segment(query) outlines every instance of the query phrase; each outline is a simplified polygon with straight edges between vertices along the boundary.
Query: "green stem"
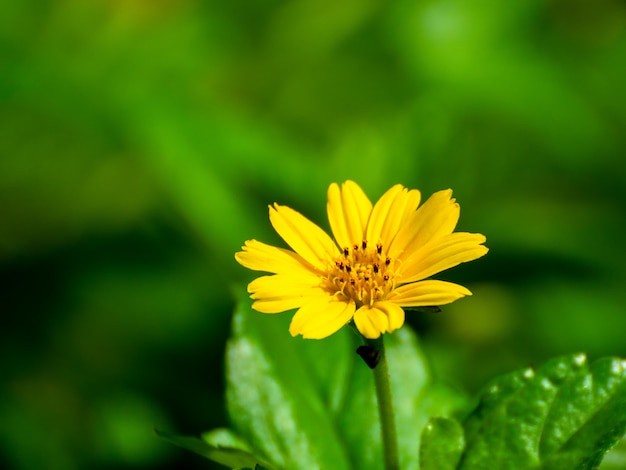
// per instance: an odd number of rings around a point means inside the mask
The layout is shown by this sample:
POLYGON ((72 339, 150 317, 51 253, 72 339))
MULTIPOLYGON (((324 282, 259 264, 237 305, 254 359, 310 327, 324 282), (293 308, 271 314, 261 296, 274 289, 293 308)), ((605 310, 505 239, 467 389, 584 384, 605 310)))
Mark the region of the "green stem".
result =
POLYGON ((397 439, 394 414, 392 400, 391 388, 386 355, 384 345, 383 334, 378 339, 366 339, 367 345, 375 349, 379 352, 379 362, 373 369, 380 419, 384 453, 385 466, 385 470, 399 470, 397 439))

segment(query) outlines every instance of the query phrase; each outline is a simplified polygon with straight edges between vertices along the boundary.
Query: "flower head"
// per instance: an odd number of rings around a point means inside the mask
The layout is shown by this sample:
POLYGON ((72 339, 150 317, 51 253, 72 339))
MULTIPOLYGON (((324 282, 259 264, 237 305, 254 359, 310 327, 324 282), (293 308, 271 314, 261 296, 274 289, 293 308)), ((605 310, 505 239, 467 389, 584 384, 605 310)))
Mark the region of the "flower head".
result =
POLYGON ((392 332, 403 325, 405 316, 403 307, 435 306, 447 304, 472 293, 461 285, 438 280, 427 280, 430 276, 457 265, 483 256, 489 249, 483 245, 485 238, 482 234, 454 232, 461 211, 450 190, 436 192, 420 207, 420 192, 396 184, 373 205, 358 185, 350 180, 340 186, 334 183, 328 189, 327 211, 334 241, 319 227, 299 213, 288 207, 275 204, 269 207, 270 221, 276 231, 294 251, 268 245, 256 240, 249 240, 235 256, 237 262, 250 269, 272 273, 253 280, 248 287, 255 310, 265 313, 277 313, 297 308, 288 331, 294 336, 300 334, 306 338, 320 339, 330 335, 352 320, 361 334, 367 338, 376 338, 386 332, 392 332))

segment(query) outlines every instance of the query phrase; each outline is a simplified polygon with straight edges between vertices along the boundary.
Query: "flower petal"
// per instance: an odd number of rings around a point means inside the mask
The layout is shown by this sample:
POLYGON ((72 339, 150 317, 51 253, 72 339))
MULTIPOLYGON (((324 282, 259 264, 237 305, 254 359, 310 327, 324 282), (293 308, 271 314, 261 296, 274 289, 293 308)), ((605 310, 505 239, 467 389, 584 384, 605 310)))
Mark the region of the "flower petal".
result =
POLYGON ((263 313, 277 313, 300 307, 312 299, 328 297, 328 293, 320 287, 320 279, 316 276, 304 274, 300 275, 286 274, 277 274, 275 275, 258 277, 248 285, 248 291, 254 301, 252 308, 263 313))
POLYGON ((289 329, 290 334, 293 336, 300 334, 305 338, 316 339, 321 339, 329 336, 334 333, 351 320, 354 314, 355 308, 355 304, 353 300, 342 299, 335 297, 327 296, 311 301, 304 305, 297 311, 292 320, 289 329))
POLYGON ((390 246, 388 253, 393 258, 405 259, 422 246, 434 239, 452 233, 457 224, 460 212, 460 207, 451 196, 453 192, 449 189, 434 193, 421 207, 407 219, 390 246))
POLYGON ((471 292, 463 286, 449 282, 434 280, 426 280, 401 286, 394 290, 387 300, 401 306, 407 307, 430 306, 444 305, 452 302, 466 295, 471 295, 471 292))
POLYGON ((400 268, 401 278, 401 283, 408 283, 423 279, 462 263, 474 260, 488 253, 488 248, 481 244, 486 241, 484 235, 461 232, 456 232, 434 240, 430 243, 411 253, 410 257, 404 260, 400 268))
POLYGON ((315 272, 314 268, 303 258, 299 255, 289 250, 272 246, 255 240, 248 240, 242 248, 242 251, 235 254, 236 260, 245 267, 249 269, 274 273, 299 273, 303 271, 315 272))
POLYGON ((329 187, 327 209, 329 221, 335 239, 341 248, 347 247, 351 247, 355 244, 360 244, 364 238, 366 225, 372 209, 372 204, 363 191, 357 184, 349 180, 342 184, 341 190, 336 183, 332 183, 329 187))
POLYGON ((327 262, 332 260, 338 253, 338 248, 332 240, 322 229, 305 217, 296 211, 286 206, 275 204, 269 208, 271 223, 276 231, 292 249, 313 266, 319 269, 326 269, 327 262))
POLYGON ((271 314, 280 313, 299 308, 305 303, 310 301, 310 297, 294 297, 290 298, 266 299, 258 300, 252 303, 252 308, 260 313, 271 314))
POLYGON ((405 317, 405 313, 403 309, 398 305, 392 302, 384 301, 374 303, 373 307, 378 309, 381 311, 387 316, 389 325, 387 332, 391 332, 390 333, 399 328, 404 324, 405 317))
POLYGON ((371 307, 368 305, 364 305, 357 310, 354 315, 354 321, 357 328, 364 337, 372 339, 377 338, 383 333, 389 330, 389 319, 383 311, 375 307, 371 307))
POLYGON ((381 242, 389 246, 399 229, 410 215, 414 213, 419 205, 421 195, 418 190, 408 190, 401 185, 395 185, 386 192, 376 203, 372 211, 367 227, 366 240, 375 243, 381 242))

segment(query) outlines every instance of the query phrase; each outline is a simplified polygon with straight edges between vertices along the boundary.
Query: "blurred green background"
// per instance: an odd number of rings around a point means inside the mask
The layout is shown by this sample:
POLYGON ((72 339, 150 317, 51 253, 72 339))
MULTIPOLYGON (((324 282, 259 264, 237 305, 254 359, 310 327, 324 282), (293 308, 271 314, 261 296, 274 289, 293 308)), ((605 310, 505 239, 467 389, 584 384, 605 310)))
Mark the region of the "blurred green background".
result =
POLYGON ((0 266, 1 312, 0 462, 13 469, 217 468, 156 438, 152 427, 193 435, 228 422, 224 409, 223 349, 229 332, 234 293, 254 276, 236 264, 232 255, 249 237, 280 244, 267 219, 267 203, 289 204, 326 228, 325 193, 329 182, 355 179, 374 200, 395 182, 419 189, 426 195, 451 186, 462 207, 460 230, 485 233, 491 250, 487 257, 438 276, 468 285, 475 295, 445 308, 441 314, 410 314, 438 377, 474 395, 495 374, 538 363, 554 355, 586 350, 590 356, 625 355, 626 254, 624 248, 626 196, 626 4, 617 0, 425 0, 267 1, 137 0, 27 0, 0 2, 0 266))

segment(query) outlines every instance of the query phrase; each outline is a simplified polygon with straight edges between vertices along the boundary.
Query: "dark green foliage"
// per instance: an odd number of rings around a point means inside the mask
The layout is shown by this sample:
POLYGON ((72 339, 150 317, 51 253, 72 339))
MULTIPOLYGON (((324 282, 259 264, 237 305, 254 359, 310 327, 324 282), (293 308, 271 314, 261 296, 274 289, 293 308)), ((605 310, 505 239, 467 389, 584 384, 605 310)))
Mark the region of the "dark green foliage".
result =
MULTIPOLYGON (((450 390, 432 381, 414 335, 406 327, 386 337, 398 433, 401 468, 426 470, 507 468, 514 469, 591 469, 599 465, 604 455, 623 435, 626 429, 626 369, 624 360, 606 358, 589 365, 583 354, 553 359, 537 370, 528 368, 498 378, 484 392, 477 407, 461 425, 449 416, 462 408, 465 402, 450 390)), ((290 338, 286 333, 288 317, 276 318, 257 314, 247 308, 248 301, 244 296, 235 315, 233 333, 227 353, 228 402, 234 433, 227 439, 233 443, 240 438, 242 452, 249 449, 278 468, 381 468, 382 459, 377 410, 370 369, 353 353, 354 337, 348 328, 323 341, 309 341, 290 338)))
MULTIPOLYGON (((280 317, 261 315, 249 309, 249 300, 244 297, 235 315, 232 337, 227 348, 228 407, 235 432, 265 459, 280 468, 379 468, 382 464, 380 432, 372 372, 355 352, 356 337, 347 327, 324 341, 308 341, 290 337, 287 332, 289 316, 280 317)), ((415 337, 407 327, 385 338, 391 376, 402 469, 419 469, 419 440, 415 433, 433 415, 447 415, 465 405, 464 399, 448 388, 433 383, 415 337)))
POLYGON ((421 451, 423 469, 446 468, 464 470, 501 468, 514 469, 541 469, 548 470, 573 469, 590 470, 598 467, 607 451, 616 444, 626 431, 626 364, 623 360, 608 358, 599 360, 589 365, 584 354, 553 359, 536 371, 528 369, 509 374, 494 381, 482 396, 479 405, 464 423, 464 432, 455 421, 437 419, 432 421, 424 431, 421 451))
POLYGON ((243 450, 231 447, 217 446, 212 446, 205 441, 199 438, 175 435, 162 431, 156 430, 157 435, 173 444, 195 453, 225 466, 232 468, 248 468, 272 470, 267 464, 259 465, 260 459, 243 450))
POLYGON ((463 428, 456 420, 438 417, 430 420, 424 429, 421 436, 420 455, 420 468, 423 470, 456 470, 463 451, 465 443, 463 428))

